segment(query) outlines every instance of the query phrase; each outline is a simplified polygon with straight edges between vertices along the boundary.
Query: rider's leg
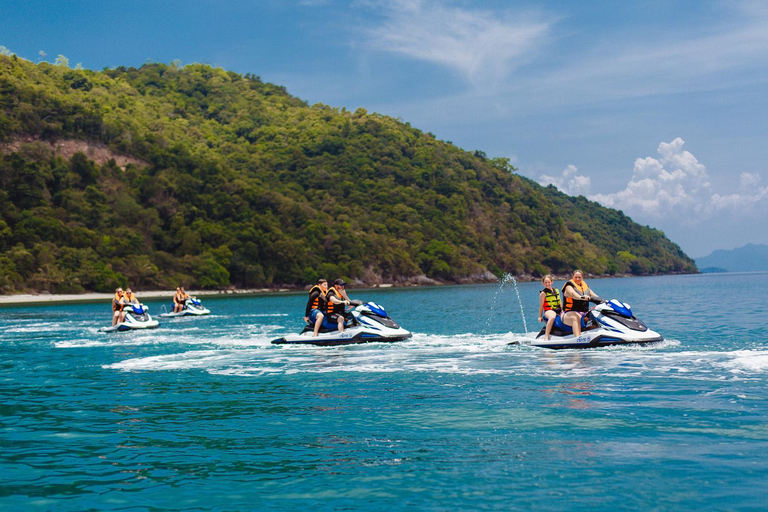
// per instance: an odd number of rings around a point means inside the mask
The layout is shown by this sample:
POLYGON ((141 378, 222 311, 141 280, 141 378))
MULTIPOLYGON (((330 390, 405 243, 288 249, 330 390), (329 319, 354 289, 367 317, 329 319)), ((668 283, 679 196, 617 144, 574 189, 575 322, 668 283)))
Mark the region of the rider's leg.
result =
POLYGON ((313 335, 314 337, 318 336, 319 330, 323 322, 324 316, 322 313, 319 312, 316 314, 316 318, 314 326, 314 331, 313 335))
POLYGON ((556 312, 549 310, 544 312, 544 317, 546 318, 545 339, 549 340, 552 327, 557 316, 556 312))
POLYGON ((571 326, 573 331, 574 336, 579 337, 581 333, 581 315, 574 311, 570 311, 564 314, 563 319, 564 323, 571 326))

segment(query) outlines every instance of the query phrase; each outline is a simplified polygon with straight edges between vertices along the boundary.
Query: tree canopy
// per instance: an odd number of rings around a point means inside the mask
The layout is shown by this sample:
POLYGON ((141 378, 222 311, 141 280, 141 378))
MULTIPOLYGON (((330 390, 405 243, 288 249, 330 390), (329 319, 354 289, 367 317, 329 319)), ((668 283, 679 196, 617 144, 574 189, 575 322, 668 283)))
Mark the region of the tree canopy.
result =
POLYGON ((506 158, 489 159, 482 151, 468 152, 395 119, 360 109, 353 112, 320 104, 312 106, 254 75, 242 75, 205 65, 156 64, 98 71, 68 68, 66 59, 37 65, 14 56, 0 56, 0 293, 43 289, 57 292, 108 291, 121 284, 145 288, 175 287, 179 284, 204 288, 302 285, 323 277, 375 282, 405 282, 421 275, 444 281, 474 280, 484 275, 562 273, 577 267, 594 274, 696 272, 695 263, 659 231, 638 225, 620 212, 546 188, 516 174, 506 158), (81 151, 63 152, 64 143, 81 151))

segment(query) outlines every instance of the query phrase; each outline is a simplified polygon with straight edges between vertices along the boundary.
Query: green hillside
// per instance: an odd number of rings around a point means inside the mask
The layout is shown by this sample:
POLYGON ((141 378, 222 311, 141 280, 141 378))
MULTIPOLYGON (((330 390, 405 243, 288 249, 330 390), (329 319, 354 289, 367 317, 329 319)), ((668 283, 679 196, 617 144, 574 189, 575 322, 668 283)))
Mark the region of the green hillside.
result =
POLYGON ((538 275, 548 271, 565 272, 577 267, 593 274, 695 272, 695 263, 659 231, 637 225, 619 212, 545 188, 517 175, 505 159, 489 159, 481 152, 467 152, 388 116, 308 104, 290 95, 281 87, 205 65, 151 65, 94 72, 0 56, 0 293, 47 289, 53 292, 107 291, 119 284, 144 288, 167 288, 182 284, 201 288, 303 285, 321 276, 376 282, 407 282, 421 275, 444 281, 479 280, 488 272, 538 275))

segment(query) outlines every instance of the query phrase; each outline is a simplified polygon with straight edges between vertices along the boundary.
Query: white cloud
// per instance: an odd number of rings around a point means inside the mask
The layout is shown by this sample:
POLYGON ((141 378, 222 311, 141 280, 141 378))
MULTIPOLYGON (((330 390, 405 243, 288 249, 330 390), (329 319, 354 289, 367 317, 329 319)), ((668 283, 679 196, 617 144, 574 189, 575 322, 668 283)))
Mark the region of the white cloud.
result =
POLYGON ((591 187, 591 179, 586 176, 582 176, 578 174, 578 169, 574 165, 570 165, 562 172, 561 176, 555 177, 541 174, 539 182, 545 186, 552 184, 564 193, 575 196, 578 195, 585 195, 589 194, 591 187))
POLYGON ((740 185, 743 190, 748 191, 758 187, 760 183, 761 177, 758 173, 754 173, 742 172, 740 178, 740 185))
POLYGON ((741 190, 731 193, 713 192, 705 166, 699 162, 693 154, 683 149, 684 141, 679 137, 669 143, 661 143, 658 148, 659 158, 638 158, 635 162, 633 176, 625 189, 614 193, 593 195, 589 198, 606 206, 622 210, 638 219, 667 220, 671 219, 684 224, 699 224, 707 221, 717 214, 734 214, 745 216, 754 213, 756 208, 765 210, 768 197, 768 186, 760 187, 760 174, 742 172, 740 183, 741 190))
POLYGON ((385 24, 370 31, 370 45, 376 49, 400 54, 413 59, 430 62, 454 69, 472 83, 486 85, 498 83, 512 71, 529 60, 539 46, 547 39, 551 23, 524 16, 515 17, 508 11, 496 12, 452 7, 433 0, 393 0, 381 3, 386 19, 385 24))

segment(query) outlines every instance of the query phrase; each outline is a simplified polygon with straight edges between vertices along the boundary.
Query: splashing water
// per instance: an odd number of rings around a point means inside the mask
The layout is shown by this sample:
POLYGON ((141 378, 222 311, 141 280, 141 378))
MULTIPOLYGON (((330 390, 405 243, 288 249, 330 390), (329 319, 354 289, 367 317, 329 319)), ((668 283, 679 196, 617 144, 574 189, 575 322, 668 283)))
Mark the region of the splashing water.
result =
POLYGON ((499 285, 494 295, 490 309, 490 314, 486 321, 484 332, 487 333, 499 296, 507 283, 513 283, 515 292, 518 300, 523 321, 525 332, 528 333, 527 325, 522 302, 517 285, 517 282, 513 275, 506 273, 499 279, 499 285))
POLYGON ((524 326, 524 332, 528 333, 527 323, 522 302, 518 288, 518 284, 514 276, 510 274, 505 274, 502 278, 502 282, 507 282, 511 281, 513 283, 515 292, 517 297, 524 326))
POLYGON ((490 327, 491 323, 500 295, 504 288, 505 284, 509 282, 508 278, 511 274, 504 274, 499 280, 499 285, 496 290, 493 297, 489 310, 489 314, 486 320, 485 325, 483 331, 484 334, 487 334, 490 327))

